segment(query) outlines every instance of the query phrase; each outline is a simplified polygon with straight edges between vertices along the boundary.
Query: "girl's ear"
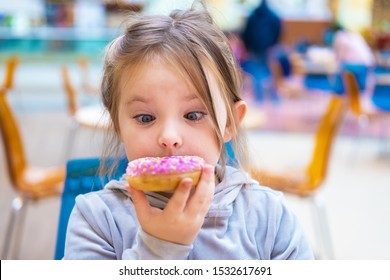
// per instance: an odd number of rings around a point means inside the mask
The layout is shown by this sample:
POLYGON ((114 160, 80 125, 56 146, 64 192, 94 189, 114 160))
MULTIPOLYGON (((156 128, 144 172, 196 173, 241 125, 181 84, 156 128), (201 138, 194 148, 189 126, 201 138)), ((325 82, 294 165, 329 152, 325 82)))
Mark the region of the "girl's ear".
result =
POLYGON ((248 107, 246 102, 242 100, 237 102, 234 105, 234 112, 237 124, 240 125, 241 125, 246 115, 248 107))
MULTIPOLYGON (((241 100, 235 103, 233 108, 233 112, 235 120, 237 127, 241 125, 246 115, 247 111, 247 104, 245 101, 241 100)), ((226 126, 226 127, 224 135, 224 141, 227 142, 231 140, 235 133, 232 122, 226 126)))

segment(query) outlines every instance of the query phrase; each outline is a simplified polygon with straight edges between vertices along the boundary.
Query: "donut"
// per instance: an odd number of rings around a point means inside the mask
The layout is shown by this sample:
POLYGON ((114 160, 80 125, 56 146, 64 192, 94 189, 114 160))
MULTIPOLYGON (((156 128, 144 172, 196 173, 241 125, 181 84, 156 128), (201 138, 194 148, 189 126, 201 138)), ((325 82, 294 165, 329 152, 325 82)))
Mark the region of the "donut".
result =
POLYGON ((205 164, 205 160, 197 156, 168 156, 164 157, 146 157, 137 159, 129 162, 126 171, 127 180, 131 187, 144 191, 170 191, 175 189, 183 178, 191 178, 194 186, 198 184, 202 168, 205 164))

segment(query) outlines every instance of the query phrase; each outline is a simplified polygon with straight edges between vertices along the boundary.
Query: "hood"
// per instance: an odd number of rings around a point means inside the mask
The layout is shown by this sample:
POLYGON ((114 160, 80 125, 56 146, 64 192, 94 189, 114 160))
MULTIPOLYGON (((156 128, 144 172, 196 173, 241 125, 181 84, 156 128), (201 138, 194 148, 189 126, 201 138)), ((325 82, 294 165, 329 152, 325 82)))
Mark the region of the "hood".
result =
MULTIPOLYGON (((234 201, 239 194, 242 188, 257 183, 245 173, 233 167, 227 166, 224 178, 216 187, 212 204, 206 217, 219 217, 232 215, 231 214, 233 210, 232 206, 234 201)), ((169 198, 157 192, 146 192, 150 205, 162 209, 165 207, 169 200, 169 198)), ((131 194, 126 190, 127 182, 125 175, 119 180, 112 180, 104 187, 107 189, 118 190, 131 199, 131 194)))

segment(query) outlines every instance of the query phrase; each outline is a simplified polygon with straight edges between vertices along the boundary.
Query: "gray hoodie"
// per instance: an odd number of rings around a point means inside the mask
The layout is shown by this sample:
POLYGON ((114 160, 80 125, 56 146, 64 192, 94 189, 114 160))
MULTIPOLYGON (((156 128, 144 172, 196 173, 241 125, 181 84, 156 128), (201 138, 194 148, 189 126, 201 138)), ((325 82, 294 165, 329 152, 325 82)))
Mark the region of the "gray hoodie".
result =
MULTIPOLYGON (((301 227, 296 217, 288 207, 282 193, 260 186, 246 174, 232 167, 227 167, 224 179, 216 187, 213 202, 205 218, 204 223, 197 237, 191 245, 185 245, 177 244, 158 239, 144 232, 140 226, 129 193, 125 190, 126 182, 125 177, 118 181, 114 180, 109 182, 103 190, 78 196, 69 221, 65 247, 64 259, 232 259, 313 259, 313 254, 301 227)), ((163 209, 169 199, 157 193, 147 193, 150 205, 163 209)))

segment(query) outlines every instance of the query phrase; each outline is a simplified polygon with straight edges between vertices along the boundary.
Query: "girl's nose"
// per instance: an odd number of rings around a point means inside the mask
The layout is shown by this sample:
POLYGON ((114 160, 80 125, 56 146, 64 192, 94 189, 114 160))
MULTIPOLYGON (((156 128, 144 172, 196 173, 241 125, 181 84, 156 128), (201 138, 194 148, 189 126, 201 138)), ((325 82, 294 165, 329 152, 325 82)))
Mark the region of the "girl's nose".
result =
POLYGON ((159 137, 159 145, 165 149, 170 149, 179 148, 182 144, 182 139, 180 135, 179 130, 177 127, 172 124, 168 124, 163 127, 163 128, 159 137))

